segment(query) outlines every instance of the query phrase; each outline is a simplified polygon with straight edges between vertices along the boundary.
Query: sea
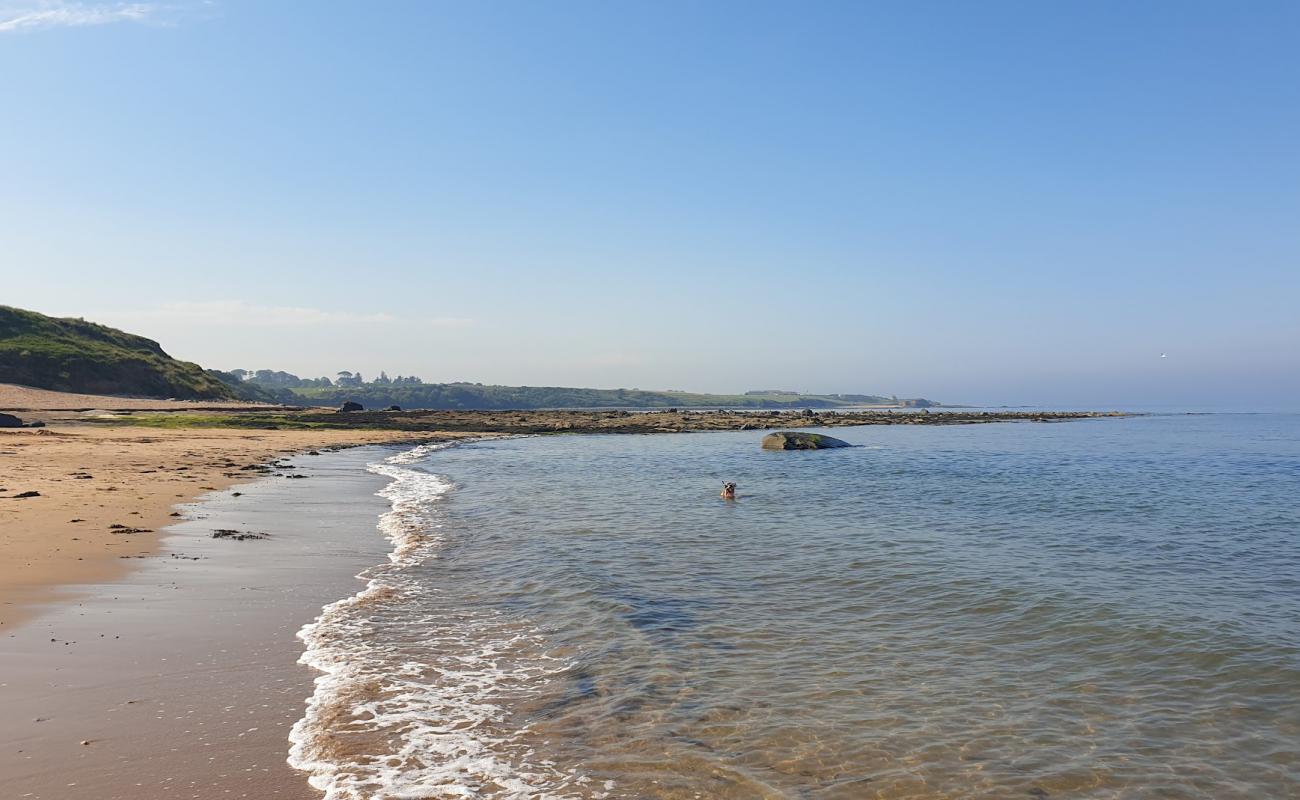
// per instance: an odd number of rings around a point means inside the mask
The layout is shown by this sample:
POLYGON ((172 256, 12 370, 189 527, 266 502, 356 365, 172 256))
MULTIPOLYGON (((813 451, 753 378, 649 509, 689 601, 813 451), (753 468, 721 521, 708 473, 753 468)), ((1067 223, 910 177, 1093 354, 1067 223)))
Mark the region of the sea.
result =
POLYGON ((812 452, 764 452, 761 431, 505 438, 379 451, 368 470, 383 477, 386 511, 366 537, 386 537, 390 553, 301 631, 303 662, 320 674, 291 737, 290 762, 331 800, 419 798, 1216 798, 1300 798, 1300 413, 1157 413, 1069 422, 822 429, 854 447, 812 452), (739 484, 734 502, 718 497, 723 480, 739 484))

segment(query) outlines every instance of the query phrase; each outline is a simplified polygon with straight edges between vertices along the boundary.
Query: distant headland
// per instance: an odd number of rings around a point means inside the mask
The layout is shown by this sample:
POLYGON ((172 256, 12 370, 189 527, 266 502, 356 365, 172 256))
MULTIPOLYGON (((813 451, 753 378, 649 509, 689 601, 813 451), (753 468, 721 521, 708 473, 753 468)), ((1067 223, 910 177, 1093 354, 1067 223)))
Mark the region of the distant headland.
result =
POLYGON ((337 406, 350 401, 369 409, 401 408, 432 410, 648 409, 747 409, 760 410, 862 408, 927 408, 941 405, 931 400, 867 394, 808 394, 785 390, 754 390, 739 394, 709 394, 673 390, 603 389, 546 386, 507 386, 465 382, 427 383, 417 376, 389 376, 383 372, 367 381, 360 372, 340 371, 333 377, 305 378, 281 370, 215 370, 171 357, 153 340, 81 319, 52 317, 22 309, 0 305, 0 382, 56 391, 108 395, 223 401, 239 400, 295 406, 337 406))

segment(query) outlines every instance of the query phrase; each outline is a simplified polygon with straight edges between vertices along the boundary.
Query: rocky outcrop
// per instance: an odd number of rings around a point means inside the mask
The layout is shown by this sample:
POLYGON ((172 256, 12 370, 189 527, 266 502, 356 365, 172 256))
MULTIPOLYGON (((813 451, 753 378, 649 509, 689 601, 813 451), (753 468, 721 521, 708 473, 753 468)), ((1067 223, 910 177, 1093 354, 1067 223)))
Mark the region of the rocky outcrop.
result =
POLYGON ((10 414, 0 413, 0 428, 16 428, 23 427, 23 423, 19 417, 10 414))
POLYGON ((397 405, 391 405, 383 410, 390 412, 401 412, 402 410, 401 406, 397 405))
POLYGON ((349 412, 359 412, 364 410, 362 404, 352 401, 346 401, 339 407, 338 412, 342 413, 349 412))
POLYGON ((762 439, 762 449, 779 450, 811 450, 850 447, 849 443, 835 438, 819 434, 787 431, 770 433, 762 439))

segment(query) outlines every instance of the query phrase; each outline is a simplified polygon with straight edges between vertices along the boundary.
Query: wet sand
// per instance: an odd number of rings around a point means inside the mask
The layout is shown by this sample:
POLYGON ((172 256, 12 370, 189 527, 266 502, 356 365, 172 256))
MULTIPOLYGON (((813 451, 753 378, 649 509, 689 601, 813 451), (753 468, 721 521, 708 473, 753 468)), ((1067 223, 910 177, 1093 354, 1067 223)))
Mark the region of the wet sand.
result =
MULTIPOLYGON (((0 429, 0 602, 0 634, 14 627, 54 594, 75 597, 77 585, 101 583, 124 575, 136 559, 157 552, 159 530, 172 521, 172 507, 213 489, 223 489, 263 474, 254 468, 284 456, 314 449, 401 440, 441 438, 437 435, 367 430, 297 430, 275 431, 211 429, 154 430, 83 425, 57 425, 39 429, 0 429), (40 493, 37 497, 15 498, 29 490, 40 493)), ((293 461, 301 467, 310 456, 300 456, 293 461)), ((272 471, 287 475, 295 471, 287 468, 272 471)))
POLYGON ((359 448, 301 460, 300 481, 269 477, 240 487, 241 496, 222 490, 183 510, 187 519, 168 530, 155 554, 134 562, 138 569, 113 581, 80 587, 76 603, 46 602, 34 619, 0 637, 0 765, 6 797, 40 800, 186 798, 317 798, 319 794, 285 763, 288 730, 301 715, 315 672, 296 663, 302 649, 294 634, 326 604, 360 589, 355 573, 384 559, 389 547, 374 525, 387 502, 371 495, 387 481, 365 472, 364 465, 382 456, 376 448, 359 448), (211 532, 222 529, 271 534, 265 539, 214 539, 211 532))

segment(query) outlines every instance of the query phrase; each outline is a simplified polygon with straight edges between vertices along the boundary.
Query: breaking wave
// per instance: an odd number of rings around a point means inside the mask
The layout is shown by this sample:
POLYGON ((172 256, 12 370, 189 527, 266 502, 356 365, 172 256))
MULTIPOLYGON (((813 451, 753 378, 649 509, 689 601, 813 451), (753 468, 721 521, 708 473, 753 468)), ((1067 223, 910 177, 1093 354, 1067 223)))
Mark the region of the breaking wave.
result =
POLYGON ((330 800, 386 800, 400 798, 565 798, 588 780, 538 758, 520 739, 521 727, 511 725, 509 704, 536 694, 567 663, 547 655, 542 638, 528 623, 494 612, 439 602, 439 589, 420 583, 417 567, 437 555, 444 542, 441 504, 454 484, 418 466, 430 454, 449 445, 422 445, 368 468, 393 480, 377 494, 390 500, 391 509, 380 518, 379 528, 392 543, 389 561, 361 573, 367 587, 355 595, 325 606, 318 618, 298 632, 306 648, 299 662, 320 671, 303 717, 291 728, 289 762, 330 800))

